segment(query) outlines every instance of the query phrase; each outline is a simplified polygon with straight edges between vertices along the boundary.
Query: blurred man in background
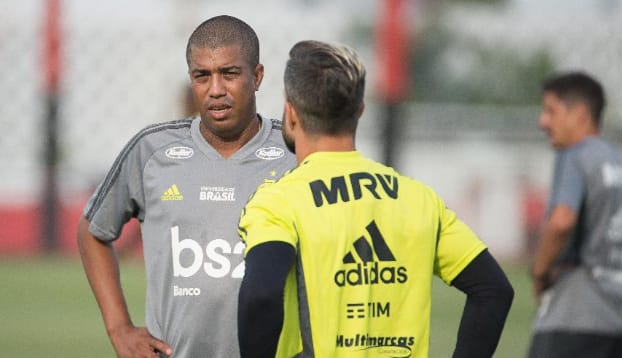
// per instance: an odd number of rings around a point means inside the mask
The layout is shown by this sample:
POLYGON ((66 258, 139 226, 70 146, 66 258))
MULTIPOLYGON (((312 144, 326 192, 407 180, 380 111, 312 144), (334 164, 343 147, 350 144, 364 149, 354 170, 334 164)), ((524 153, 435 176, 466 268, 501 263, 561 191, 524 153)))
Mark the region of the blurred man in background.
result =
POLYGON ((550 142, 556 151, 553 179, 547 216, 543 226, 532 270, 533 287, 539 306, 534 325, 534 333, 529 354, 530 358, 581 357, 622 357, 622 152, 599 135, 606 96, 600 83, 585 73, 572 72, 555 76, 544 82, 542 88, 542 110, 539 121, 540 127, 548 134, 550 142))
POLYGON ((335 357, 399 356, 420 358, 428 356, 432 277, 436 275, 468 295, 459 330, 454 357, 491 357, 497 346, 513 297, 513 290, 505 275, 484 244, 443 202, 429 187, 401 175, 391 168, 363 157, 355 148, 355 131, 364 107, 365 69, 358 57, 352 50, 315 41, 303 41, 292 47, 285 72, 284 138, 289 149, 295 152, 300 166, 273 185, 260 187, 248 203, 240 220, 240 236, 246 244, 246 272, 239 294, 239 338, 242 357, 287 357, 282 352, 302 339, 302 357, 335 357))
POLYGON ((259 62, 259 42, 253 29, 239 19, 227 16, 220 16, 208 20, 198 26, 189 39, 186 54, 192 90, 201 116, 149 126, 134 136, 122 151, 86 206, 78 231, 78 242, 86 274, 100 308, 108 335, 118 356, 123 358, 169 356, 192 358, 201 357, 239 357, 236 335, 237 294, 244 270, 242 257, 243 247, 235 231, 240 212, 248 197, 261 183, 274 181, 295 164, 295 158, 285 150, 279 122, 263 118, 256 113, 255 93, 261 84, 264 68, 259 62), (147 280, 146 309, 146 327, 135 327, 130 317, 121 286, 118 261, 112 242, 118 238, 126 222, 133 217, 140 220, 147 280))

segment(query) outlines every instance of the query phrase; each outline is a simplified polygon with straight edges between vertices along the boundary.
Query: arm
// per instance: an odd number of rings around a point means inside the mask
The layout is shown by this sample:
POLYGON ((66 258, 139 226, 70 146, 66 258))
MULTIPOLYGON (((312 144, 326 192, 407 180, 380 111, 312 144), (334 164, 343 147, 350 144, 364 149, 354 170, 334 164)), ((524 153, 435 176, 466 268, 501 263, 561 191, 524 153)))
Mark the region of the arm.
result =
POLYGON ((245 358, 254 357, 274 357, 276 353, 284 318, 283 303, 284 288, 287 275, 295 260, 295 249, 290 245, 283 242, 267 242, 252 248, 245 257, 245 274, 241 284, 239 295, 238 318, 238 335, 241 357, 245 358))
POLYGON ((569 240, 577 222, 577 216, 574 210, 567 206, 563 205, 559 205, 553 209, 548 219, 544 224, 538 245, 532 271, 533 286, 536 297, 539 298, 542 292, 551 285, 555 278, 552 271, 554 264, 569 240))
POLYGON ((459 328, 456 347, 452 358, 483 357, 492 357, 501 335, 514 295, 513 289, 504 273, 490 253, 486 250, 476 257, 452 282, 451 284, 466 294, 467 298, 459 328))
POLYGON ((172 349, 165 343, 151 336, 145 328, 139 328, 134 326, 131 320, 121 286, 119 267, 115 251, 111 243, 100 241, 88 231, 89 221, 83 217, 78 226, 78 244, 84 269, 90 285, 100 309, 108 335, 118 357, 158 357, 157 350, 168 355, 172 355, 172 349))

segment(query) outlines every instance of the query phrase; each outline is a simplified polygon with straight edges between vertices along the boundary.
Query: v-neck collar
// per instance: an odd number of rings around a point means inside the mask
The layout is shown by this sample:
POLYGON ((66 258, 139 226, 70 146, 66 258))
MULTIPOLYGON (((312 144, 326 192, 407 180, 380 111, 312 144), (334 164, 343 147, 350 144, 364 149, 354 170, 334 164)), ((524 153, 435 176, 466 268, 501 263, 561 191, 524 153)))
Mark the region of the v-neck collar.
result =
POLYGON ((198 149, 211 159, 222 160, 240 160, 255 152, 256 148, 266 141, 272 129, 272 121, 263 118, 259 113, 258 117, 261 122, 260 128, 258 132, 241 148, 228 158, 224 158, 214 147, 207 142, 200 132, 200 125, 201 119, 199 115, 194 119, 191 125, 191 132, 192 138, 198 149))

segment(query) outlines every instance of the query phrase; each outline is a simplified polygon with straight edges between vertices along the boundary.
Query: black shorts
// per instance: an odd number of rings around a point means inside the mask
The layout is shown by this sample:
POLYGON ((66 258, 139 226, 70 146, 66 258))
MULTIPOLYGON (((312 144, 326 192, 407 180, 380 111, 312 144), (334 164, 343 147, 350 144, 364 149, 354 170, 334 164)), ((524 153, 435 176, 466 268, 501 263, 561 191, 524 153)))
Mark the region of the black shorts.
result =
POLYGON ((528 357, 531 358, 573 358, 578 357, 601 358, 618 358, 622 357, 622 336, 611 336, 594 334, 565 332, 553 331, 553 332, 536 333, 532 339, 528 357))

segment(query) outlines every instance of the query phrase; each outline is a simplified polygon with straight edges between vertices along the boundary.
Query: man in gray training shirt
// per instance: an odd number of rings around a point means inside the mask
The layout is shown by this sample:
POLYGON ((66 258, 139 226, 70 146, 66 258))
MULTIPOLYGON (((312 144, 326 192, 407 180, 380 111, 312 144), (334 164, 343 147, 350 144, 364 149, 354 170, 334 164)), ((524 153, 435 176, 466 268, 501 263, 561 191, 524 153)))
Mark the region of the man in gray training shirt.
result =
POLYGON ((121 152, 86 206, 78 230, 78 242, 86 274, 100 308, 109 337, 118 357, 239 357, 237 342, 237 294, 244 271, 243 246, 237 235, 237 225, 242 207, 259 184, 273 182, 295 165, 295 159, 284 147, 279 122, 263 118, 256 113, 255 94, 263 78, 263 66, 259 62, 259 46, 256 34, 246 23, 230 16, 220 16, 208 20, 198 26, 189 39, 186 53, 192 90, 200 113, 198 117, 149 126, 133 137, 121 152), (146 308, 146 327, 135 327, 130 318, 120 284, 118 264, 112 242, 119 237, 125 223, 133 217, 140 220, 147 279, 146 308))
POLYGON ((604 91, 598 82, 584 73, 572 72, 550 78, 543 85, 540 126, 548 134, 551 144, 557 151, 547 217, 544 222, 532 271, 534 289, 539 305, 534 324, 534 333, 529 354, 529 358, 583 357, 598 358, 622 357, 622 151, 599 136, 602 114, 605 103, 604 91))

